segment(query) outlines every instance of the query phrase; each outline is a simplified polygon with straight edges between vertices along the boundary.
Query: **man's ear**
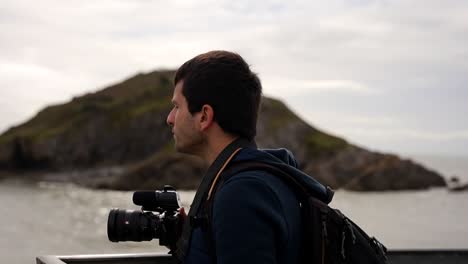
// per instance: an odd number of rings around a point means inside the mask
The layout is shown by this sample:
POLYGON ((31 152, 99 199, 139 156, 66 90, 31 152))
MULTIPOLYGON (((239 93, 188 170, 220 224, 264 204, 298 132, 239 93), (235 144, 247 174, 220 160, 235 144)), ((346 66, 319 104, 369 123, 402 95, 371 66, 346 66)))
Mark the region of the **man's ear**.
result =
POLYGON ((210 127, 213 124, 214 120, 214 112, 213 108, 209 105, 205 104, 204 106, 203 104, 201 111, 200 110, 201 115, 200 120, 200 129, 203 131, 210 127))

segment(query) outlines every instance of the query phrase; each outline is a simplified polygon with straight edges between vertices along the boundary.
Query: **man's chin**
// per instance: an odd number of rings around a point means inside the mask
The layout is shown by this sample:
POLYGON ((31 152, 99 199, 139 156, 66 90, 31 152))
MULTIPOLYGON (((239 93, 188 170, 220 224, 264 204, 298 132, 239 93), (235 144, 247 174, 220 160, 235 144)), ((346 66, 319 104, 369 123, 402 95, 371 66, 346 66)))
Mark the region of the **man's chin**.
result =
POLYGON ((179 153, 185 154, 189 154, 193 155, 192 153, 187 147, 181 146, 177 144, 175 146, 175 150, 179 153))
POLYGON ((175 146, 175 150, 179 153, 191 155, 198 156, 198 154, 195 150, 194 152, 194 148, 189 146, 184 146, 176 144, 175 146))

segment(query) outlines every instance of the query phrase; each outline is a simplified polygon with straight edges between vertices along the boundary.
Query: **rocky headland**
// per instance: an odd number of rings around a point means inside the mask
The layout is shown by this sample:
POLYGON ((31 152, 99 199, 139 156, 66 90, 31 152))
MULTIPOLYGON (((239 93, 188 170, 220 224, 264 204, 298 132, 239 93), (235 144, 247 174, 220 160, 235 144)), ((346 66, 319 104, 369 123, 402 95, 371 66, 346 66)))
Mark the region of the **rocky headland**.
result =
MULTIPOLYGON (((145 74, 139 74, 124 81, 96 92, 73 98, 70 102, 45 108, 29 121, 11 128, 0 136, 0 174, 42 180, 72 182, 89 187, 127 190, 160 188, 166 183, 181 189, 196 189, 205 169, 204 164, 197 158, 176 153, 173 148, 172 134, 166 124, 166 117, 171 108, 173 71, 156 71, 145 74)), ((259 117, 257 141, 260 148, 286 147, 294 153, 303 170, 323 183, 335 189, 341 188, 358 191, 378 191, 428 188, 447 185, 441 175, 410 160, 404 160, 395 155, 372 152, 354 145, 341 138, 326 133, 304 122, 279 100, 264 97, 259 117)))

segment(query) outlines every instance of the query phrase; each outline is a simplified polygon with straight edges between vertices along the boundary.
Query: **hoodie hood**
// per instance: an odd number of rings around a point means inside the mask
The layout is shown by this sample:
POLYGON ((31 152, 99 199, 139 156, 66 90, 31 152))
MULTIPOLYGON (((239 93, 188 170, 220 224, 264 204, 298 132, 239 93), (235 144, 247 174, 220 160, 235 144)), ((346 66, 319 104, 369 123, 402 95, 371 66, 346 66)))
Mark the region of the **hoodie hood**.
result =
POLYGON ((310 176, 298 169, 298 164, 292 153, 288 150, 284 148, 274 149, 256 149, 247 147, 242 149, 232 160, 234 162, 239 162, 252 161, 264 163, 271 165, 285 172, 294 178, 299 183, 303 186, 316 198, 327 204, 332 200, 333 192, 330 188, 326 187, 310 176))

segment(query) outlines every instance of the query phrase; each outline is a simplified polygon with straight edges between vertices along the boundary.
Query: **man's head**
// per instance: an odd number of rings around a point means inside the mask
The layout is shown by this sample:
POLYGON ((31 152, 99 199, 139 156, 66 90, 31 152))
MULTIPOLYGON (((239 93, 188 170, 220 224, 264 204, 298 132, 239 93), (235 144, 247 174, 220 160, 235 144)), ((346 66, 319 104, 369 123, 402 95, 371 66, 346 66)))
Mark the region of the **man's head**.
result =
POLYGON ((178 70, 174 79, 175 86, 173 103, 180 108, 182 102, 186 104, 187 112, 179 123, 173 108, 167 119, 169 125, 173 126, 173 132, 176 138, 176 145, 179 151, 184 151, 182 144, 197 144, 203 141, 203 134, 199 134, 201 128, 196 123, 202 119, 199 115, 205 114, 205 109, 212 110, 212 120, 227 134, 252 140, 256 134, 256 125, 261 95, 261 84, 256 74, 251 71, 248 64, 237 54, 225 51, 213 51, 201 54, 186 62, 178 70), (181 130, 178 136, 179 128, 179 124, 181 130))

